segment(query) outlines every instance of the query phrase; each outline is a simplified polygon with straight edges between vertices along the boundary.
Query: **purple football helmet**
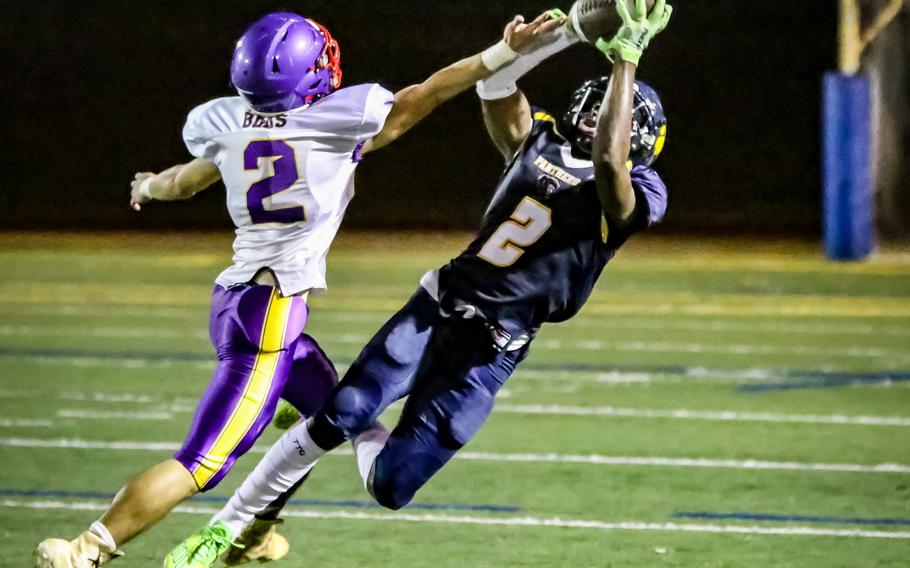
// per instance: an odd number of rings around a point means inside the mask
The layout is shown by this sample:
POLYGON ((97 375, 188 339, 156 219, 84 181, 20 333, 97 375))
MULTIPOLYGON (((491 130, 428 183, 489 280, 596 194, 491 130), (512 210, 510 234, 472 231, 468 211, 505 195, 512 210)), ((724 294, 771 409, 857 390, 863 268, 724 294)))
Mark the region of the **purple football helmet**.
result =
POLYGON ((280 12, 267 15, 250 26, 237 43, 231 66, 231 76, 233 85, 255 110, 264 113, 281 113, 309 104, 335 91, 341 85, 340 52, 339 47, 326 28, 314 21, 292 13, 280 12))

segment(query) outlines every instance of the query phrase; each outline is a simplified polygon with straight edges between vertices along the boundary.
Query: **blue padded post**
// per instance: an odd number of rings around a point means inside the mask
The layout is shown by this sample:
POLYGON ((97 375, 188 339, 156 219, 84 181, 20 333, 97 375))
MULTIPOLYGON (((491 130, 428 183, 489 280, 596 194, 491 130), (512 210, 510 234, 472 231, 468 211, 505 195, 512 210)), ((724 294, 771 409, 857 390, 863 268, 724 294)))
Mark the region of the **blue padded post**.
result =
POLYGON ((829 259, 843 261, 857 261, 866 258, 873 250, 875 239, 871 151, 871 83, 867 76, 827 73, 824 79, 823 137, 824 233, 826 255, 829 259))

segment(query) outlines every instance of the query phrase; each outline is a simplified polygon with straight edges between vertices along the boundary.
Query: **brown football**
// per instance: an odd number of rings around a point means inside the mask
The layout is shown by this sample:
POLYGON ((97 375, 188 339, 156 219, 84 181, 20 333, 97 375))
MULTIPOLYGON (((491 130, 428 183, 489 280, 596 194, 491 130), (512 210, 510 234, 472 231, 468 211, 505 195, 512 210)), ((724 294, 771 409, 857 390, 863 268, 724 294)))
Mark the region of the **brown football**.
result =
MULTIPOLYGON (((581 38, 589 43, 596 43, 598 38, 610 39, 615 35, 621 25, 621 21, 615 5, 615 0, 577 0, 570 11, 570 29, 581 32, 581 38)), ((647 0, 646 4, 649 11, 654 7, 655 0, 647 0)), ((625 0, 630 10, 634 7, 635 0, 625 0)))

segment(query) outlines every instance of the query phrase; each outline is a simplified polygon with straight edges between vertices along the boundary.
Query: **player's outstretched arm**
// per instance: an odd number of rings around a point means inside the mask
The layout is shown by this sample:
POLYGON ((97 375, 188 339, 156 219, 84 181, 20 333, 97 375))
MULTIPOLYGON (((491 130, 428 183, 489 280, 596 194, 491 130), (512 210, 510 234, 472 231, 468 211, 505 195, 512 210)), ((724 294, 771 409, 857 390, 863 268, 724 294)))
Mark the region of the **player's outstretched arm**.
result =
POLYGON ((532 113, 530 105, 525 95, 520 89, 505 98, 488 100, 482 99, 482 106, 484 123, 491 140, 502 155, 508 160, 514 156, 530 133, 532 126, 532 113))
POLYGON ((130 206, 138 212, 144 204, 152 200, 169 201, 183 200, 188 199, 221 179, 220 171, 215 164, 208 160, 197 158, 188 163, 174 166, 158 174, 148 173, 137 173, 131 184, 131 193, 130 206))
POLYGON ((396 140, 426 117, 439 106, 467 89, 517 58, 518 53, 552 32, 564 23, 564 18, 552 18, 550 13, 546 12, 529 24, 525 24, 523 17, 518 16, 506 26, 503 41, 484 52, 459 61, 435 73, 424 82, 406 88, 395 94, 393 106, 381 132, 365 144, 362 153, 376 150, 396 140))
MULTIPOLYGON (((494 73, 489 77, 478 82, 476 91, 481 100, 485 126, 492 142, 504 157, 509 160, 514 156, 530 133, 532 128, 532 110, 527 99, 517 86, 517 81, 544 61, 579 42, 579 37, 570 32, 568 24, 560 26, 549 36, 536 42, 529 48, 522 51, 519 58, 494 73)), ((560 20, 566 16, 560 10, 554 9, 549 12, 551 19, 560 20)))
POLYGON ((616 6, 623 23, 617 34, 611 41, 599 40, 597 45, 611 61, 615 59, 611 79, 597 123, 592 155, 595 167, 598 194, 607 218, 621 227, 629 223, 635 213, 636 199, 627 162, 631 145, 631 121, 634 97, 635 74, 641 55, 652 39, 666 27, 672 13, 672 8, 666 4, 666 0, 657 0, 651 12, 647 13, 645 0, 637 0, 631 13, 624 2, 616 2, 616 6))
POLYGON ((636 65, 618 58, 614 65, 611 79, 597 124, 593 145, 592 157, 595 164, 595 172, 598 195, 607 218, 620 226, 627 224, 635 210, 636 200, 627 163, 631 145, 631 119, 633 106, 636 65))

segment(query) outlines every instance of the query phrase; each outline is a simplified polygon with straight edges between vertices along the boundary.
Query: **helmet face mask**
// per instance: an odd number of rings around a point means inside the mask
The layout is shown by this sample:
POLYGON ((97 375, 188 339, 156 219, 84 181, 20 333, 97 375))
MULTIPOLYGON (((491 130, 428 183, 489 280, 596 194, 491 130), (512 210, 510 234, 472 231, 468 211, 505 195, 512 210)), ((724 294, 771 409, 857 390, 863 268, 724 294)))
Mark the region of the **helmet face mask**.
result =
POLYGON ((589 81, 575 91, 569 108, 562 117, 560 128, 572 146, 574 152, 589 159, 592 154, 593 140, 598 116, 606 94, 607 82, 602 79, 589 81))
MULTIPOLYGON (((640 81, 636 81, 633 108, 629 161, 635 166, 650 166, 657 158, 662 150, 666 135, 667 122, 660 99, 654 89, 640 81)), ((596 120, 604 101, 610 78, 602 77, 585 82, 573 95, 569 108, 562 117, 560 123, 560 130, 571 145, 575 154, 591 159, 596 120)))
POLYGON ((237 43, 231 66, 232 84, 256 111, 265 114, 286 112, 312 103, 332 93, 341 86, 340 48, 326 28, 314 21, 292 13, 280 12, 267 15, 250 26, 237 43))

